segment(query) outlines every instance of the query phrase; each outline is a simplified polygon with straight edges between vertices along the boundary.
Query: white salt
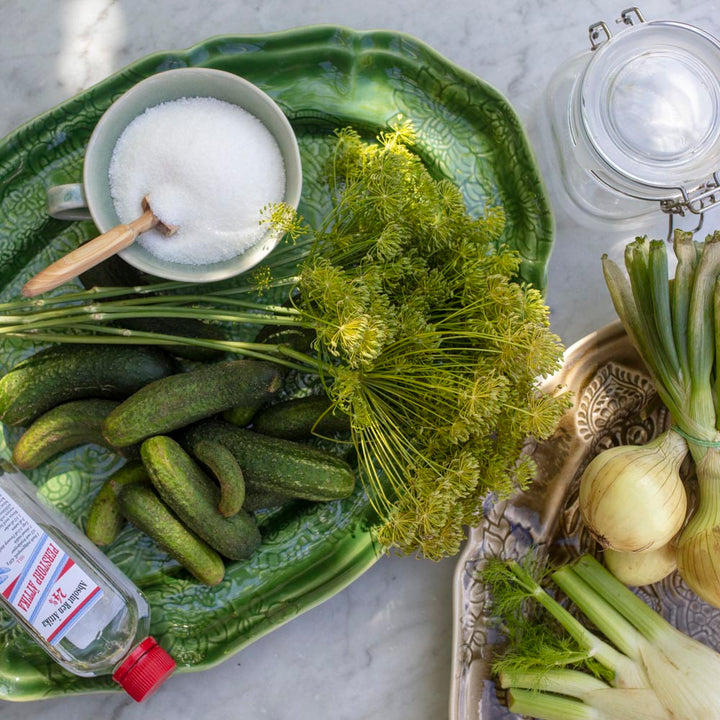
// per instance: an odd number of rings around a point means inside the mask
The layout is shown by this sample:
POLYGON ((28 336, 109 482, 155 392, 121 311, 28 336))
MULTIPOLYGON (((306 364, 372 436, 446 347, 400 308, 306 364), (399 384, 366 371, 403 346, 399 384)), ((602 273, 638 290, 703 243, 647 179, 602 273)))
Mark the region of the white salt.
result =
POLYGON ((268 204, 281 202, 284 196, 285 172, 281 152, 273 136, 258 119, 238 106, 212 98, 192 97, 166 102, 150 108, 131 122, 116 143, 109 170, 111 194, 119 220, 126 223, 140 216, 142 198, 148 194, 152 211, 166 224, 178 226, 178 232, 168 237, 155 230, 144 233, 137 240, 152 254, 164 260, 185 264, 208 264, 232 258, 258 242, 268 231, 267 225, 260 225, 262 210, 268 204))

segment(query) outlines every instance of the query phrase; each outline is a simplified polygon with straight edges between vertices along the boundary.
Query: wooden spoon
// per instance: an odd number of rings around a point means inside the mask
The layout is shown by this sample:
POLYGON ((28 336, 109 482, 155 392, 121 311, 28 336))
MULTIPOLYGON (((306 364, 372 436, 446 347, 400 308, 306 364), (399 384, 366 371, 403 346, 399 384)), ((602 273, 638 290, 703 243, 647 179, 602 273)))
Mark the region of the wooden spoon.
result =
POLYGON ((32 297, 55 288, 131 245, 140 234, 154 228, 167 237, 177 231, 178 227, 164 223, 153 213, 146 195, 142 201, 143 214, 129 223, 119 225, 77 248, 39 272, 24 285, 21 292, 24 297, 32 297))

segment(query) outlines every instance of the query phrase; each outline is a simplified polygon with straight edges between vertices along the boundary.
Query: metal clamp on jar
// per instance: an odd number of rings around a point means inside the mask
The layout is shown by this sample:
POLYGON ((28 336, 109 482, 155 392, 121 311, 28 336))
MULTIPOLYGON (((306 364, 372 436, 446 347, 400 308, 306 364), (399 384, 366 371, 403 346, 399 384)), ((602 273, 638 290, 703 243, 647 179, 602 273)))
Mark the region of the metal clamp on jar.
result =
POLYGON ((705 212, 720 202, 720 43, 708 33, 687 24, 670 21, 645 21, 637 7, 624 10, 617 22, 623 26, 614 36, 604 21, 589 26, 590 49, 560 68, 551 80, 546 97, 555 158, 560 163, 561 193, 574 217, 596 225, 628 227, 660 209, 669 215, 671 229, 674 216, 690 213, 699 216, 698 230, 705 212))

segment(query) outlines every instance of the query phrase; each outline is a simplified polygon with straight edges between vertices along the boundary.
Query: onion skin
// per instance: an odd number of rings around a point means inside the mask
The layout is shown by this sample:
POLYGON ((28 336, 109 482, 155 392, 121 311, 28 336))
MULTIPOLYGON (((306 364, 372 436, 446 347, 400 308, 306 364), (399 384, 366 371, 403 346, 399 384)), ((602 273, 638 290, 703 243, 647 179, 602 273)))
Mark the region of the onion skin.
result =
POLYGON ((631 553, 619 552, 609 548, 603 553, 604 564, 616 578, 626 585, 635 587, 653 584, 660 581, 677 569, 677 549, 675 543, 672 541, 666 545, 640 553, 631 553))
POLYGON ((686 491, 678 471, 688 451, 684 438, 672 430, 668 430, 644 446, 621 446, 608 449, 596 456, 584 471, 580 481, 579 506, 582 519, 590 533, 603 549, 609 548, 621 552, 643 552, 667 545, 680 530, 685 520, 688 504, 686 491))

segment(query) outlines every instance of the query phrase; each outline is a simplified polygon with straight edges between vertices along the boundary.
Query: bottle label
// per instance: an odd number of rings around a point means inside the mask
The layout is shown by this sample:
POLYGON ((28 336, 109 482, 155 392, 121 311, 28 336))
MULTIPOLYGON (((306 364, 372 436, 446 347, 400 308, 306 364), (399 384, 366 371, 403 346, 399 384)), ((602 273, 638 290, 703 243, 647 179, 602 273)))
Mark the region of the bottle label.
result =
POLYGON ((19 506, 4 493, 0 492, 0 593, 33 627, 50 644, 56 644, 102 595, 102 589, 19 506))

